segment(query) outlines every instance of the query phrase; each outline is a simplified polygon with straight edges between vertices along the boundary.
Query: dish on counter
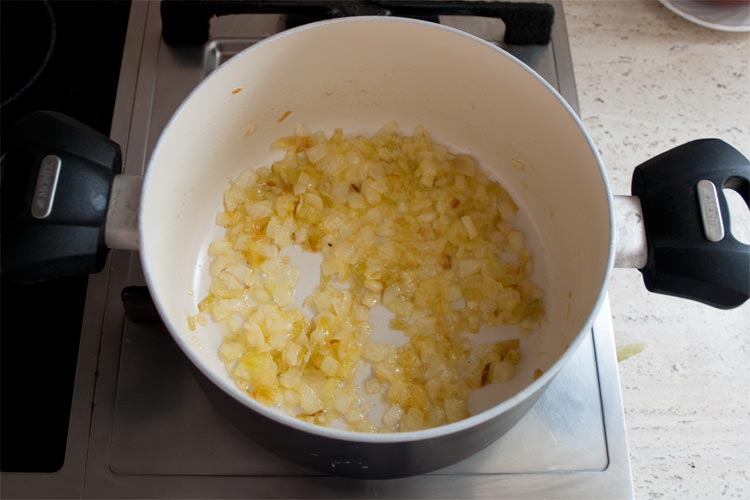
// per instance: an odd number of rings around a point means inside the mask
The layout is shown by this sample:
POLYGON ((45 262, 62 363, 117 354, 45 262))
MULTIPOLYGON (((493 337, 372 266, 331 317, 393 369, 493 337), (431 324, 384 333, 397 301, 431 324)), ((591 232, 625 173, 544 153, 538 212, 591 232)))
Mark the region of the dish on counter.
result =
POLYGON ((734 32, 750 32, 750 0, 718 0, 714 1, 698 0, 659 0, 662 5, 679 16, 691 22, 714 30, 734 32))

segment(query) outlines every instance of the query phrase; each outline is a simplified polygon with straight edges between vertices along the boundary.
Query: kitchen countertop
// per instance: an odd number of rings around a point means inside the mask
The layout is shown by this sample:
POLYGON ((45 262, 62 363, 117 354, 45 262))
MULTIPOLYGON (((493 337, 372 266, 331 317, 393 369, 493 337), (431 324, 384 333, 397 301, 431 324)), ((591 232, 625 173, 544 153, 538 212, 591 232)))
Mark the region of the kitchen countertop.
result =
MULTIPOLYGON (((617 346, 639 342, 647 344, 644 351, 619 364, 636 498, 750 498, 750 303, 728 312, 695 303, 646 292, 638 271, 616 269, 609 288, 617 346)), ((631 170, 645 160, 676 145, 701 137, 719 137, 750 157, 750 34, 715 31, 693 24, 673 14, 655 1, 565 1, 564 5, 582 117, 600 151, 615 194, 629 194, 631 170)))

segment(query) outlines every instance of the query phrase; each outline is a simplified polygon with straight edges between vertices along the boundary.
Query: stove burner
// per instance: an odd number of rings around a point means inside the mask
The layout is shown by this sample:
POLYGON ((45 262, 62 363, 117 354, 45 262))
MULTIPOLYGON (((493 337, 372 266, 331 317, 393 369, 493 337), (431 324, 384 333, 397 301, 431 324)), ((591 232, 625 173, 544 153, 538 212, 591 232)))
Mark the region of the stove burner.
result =
POLYGON ((165 42, 171 45, 194 45, 206 42, 209 38, 210 22, 211 17, 233 14, 288 14, 287 28, 324 19, 366 15, 395 16, 415 18, 436 22, 439 15, 478 16, 501 18, 506 26, 504 42, 513 45, 545 45, 549 43, 554 15, 554 7, 545 3, 492 1, 398 0, 266 0, 254 1, 232 0, 163 0, 161 4, 162 34, 165 42))
POLYGON ((49 42, 44 53, 44 47, 33 41, 36 37, 39 29, 39 16, 34 7, 40 3, 25 3, 16 16, 5 13, 4 17, 11 20, 15 23, 22 23, 20 28, 17 24, 15 29, 9 30, 3 29, 4 34, 10 32, 10 38, 15 34, 21 35, 22 40, 3 40, 2 46, 4 51, 14 52, 17 56, 3 54, 2 61, 10 61, 15 70, 11 72, 7 71, 3 72, 2 89, 7 96, 7 89, 17 89, 12 95, 3 98, 0 104, 0 108, 14 101, 33 85, 47 66, 55 47, 57 39, 57 21, 48 0, 42 0, 41 4, 49 22, 49 42), (41 56, 41 62, 35 62, 41 56))

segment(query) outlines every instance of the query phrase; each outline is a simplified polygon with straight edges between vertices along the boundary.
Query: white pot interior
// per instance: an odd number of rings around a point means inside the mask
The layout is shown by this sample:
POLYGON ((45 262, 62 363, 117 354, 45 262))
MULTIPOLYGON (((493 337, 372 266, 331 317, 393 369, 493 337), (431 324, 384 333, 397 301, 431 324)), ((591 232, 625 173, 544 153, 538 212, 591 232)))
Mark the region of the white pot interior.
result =
MULTIPOLYGON (((522 339, 523 360, 512 383, 492 385, 472 403, 474 411, 496 405, 531 385, 535 368, 547 372, 537 384, 551 376, 551 368, 591 319, 602 293, 610 263, 612 232, 608 190, 599 161, 585 131, 559 96, 518 61, 477 39, 445 27, 396 19, 361 18, 313 25, 272 38, 236 56, 203 82, 181 107, 165 131, 151 159, 143 192, 141 222, 142 258, 149 286, 166 323, 178 343, 209 377, 239 399, 262 412, 268 411, 237 390, 216 354, 222 335, 211 326, 190 332, 186 321, 208 288, 206 246, 223 232, 213 223, 229 180, 248 166, 268 165, 279 156, 270 150, 271 141, 293 133, 299 122, 311 131, 341 129, 349 133, 371 133, 393 119, 408 133, 418 124, 424 125, 434 140, 475 156, 490 175, 500 181, 520 207, 520 220, 536 262, 536 281, 545 291, 546 318, 541 329, 522 339), (251 136, 245 134, 249 127, 257 128, 251 136), (286 120, 278 119, 289 110, 286 120)), ((302 289, 318 281, 319 271, 313 267, 305 268, 302 289)), ((308 431, 313 427, 290 418, 278 417, 308 431)), ((511 328, 497 335, 513 335, 511 328)))

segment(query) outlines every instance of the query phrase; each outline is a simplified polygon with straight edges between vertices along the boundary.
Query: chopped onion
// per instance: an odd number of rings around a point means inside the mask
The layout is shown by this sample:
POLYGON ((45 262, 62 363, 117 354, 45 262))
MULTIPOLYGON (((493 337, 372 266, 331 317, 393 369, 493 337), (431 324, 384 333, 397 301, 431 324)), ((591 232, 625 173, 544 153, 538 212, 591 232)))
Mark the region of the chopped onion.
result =
POLYGON ((401 135, 391 122, 371 137, 347 136, 339 129, 328 137, 322 132, 310 134, 299 126, 295 135, 278 139, 272 146, 285 152, 285 157, 271 166, 243 170, 224 194, 224 208, 215 221, 226 228, 224 238, 209 245, 211 284, 197 314, 188 318, 189 327, 205 323, 204 312, 225 329, 218 355, 238 386, 262 403, 278 406, 303 420, 321 425, 343 423, 355 431, 409 431, 448 423, 468 417, 467 400, 472 389, 511 380, 521 359, 519 339, 475 346, 460 334, 478 331, 482 325, 517 324, 523 333, 537 325, 543 315, 541 292, 529 279, 534 266, 522 234, 511 223, 518 206, 499 184, 487 178, 471 156, 454 154, 432 141, 421 126, 411 136, 401 135), (292 266, 280 250, 293 245, 322 254, 321 283, 304 302, 311 314, 294 305, 294 293, 302 271, 292 266), (404 345, 387 345, 371 340, 370 309, 381 303, 394 315, 390 325, 408 338, 404 345), (388 404, 377 425, 364 396, 380 394, 388 404), (368 362, 374 374, 361 387, 356 383, 358 366, 368 362))

